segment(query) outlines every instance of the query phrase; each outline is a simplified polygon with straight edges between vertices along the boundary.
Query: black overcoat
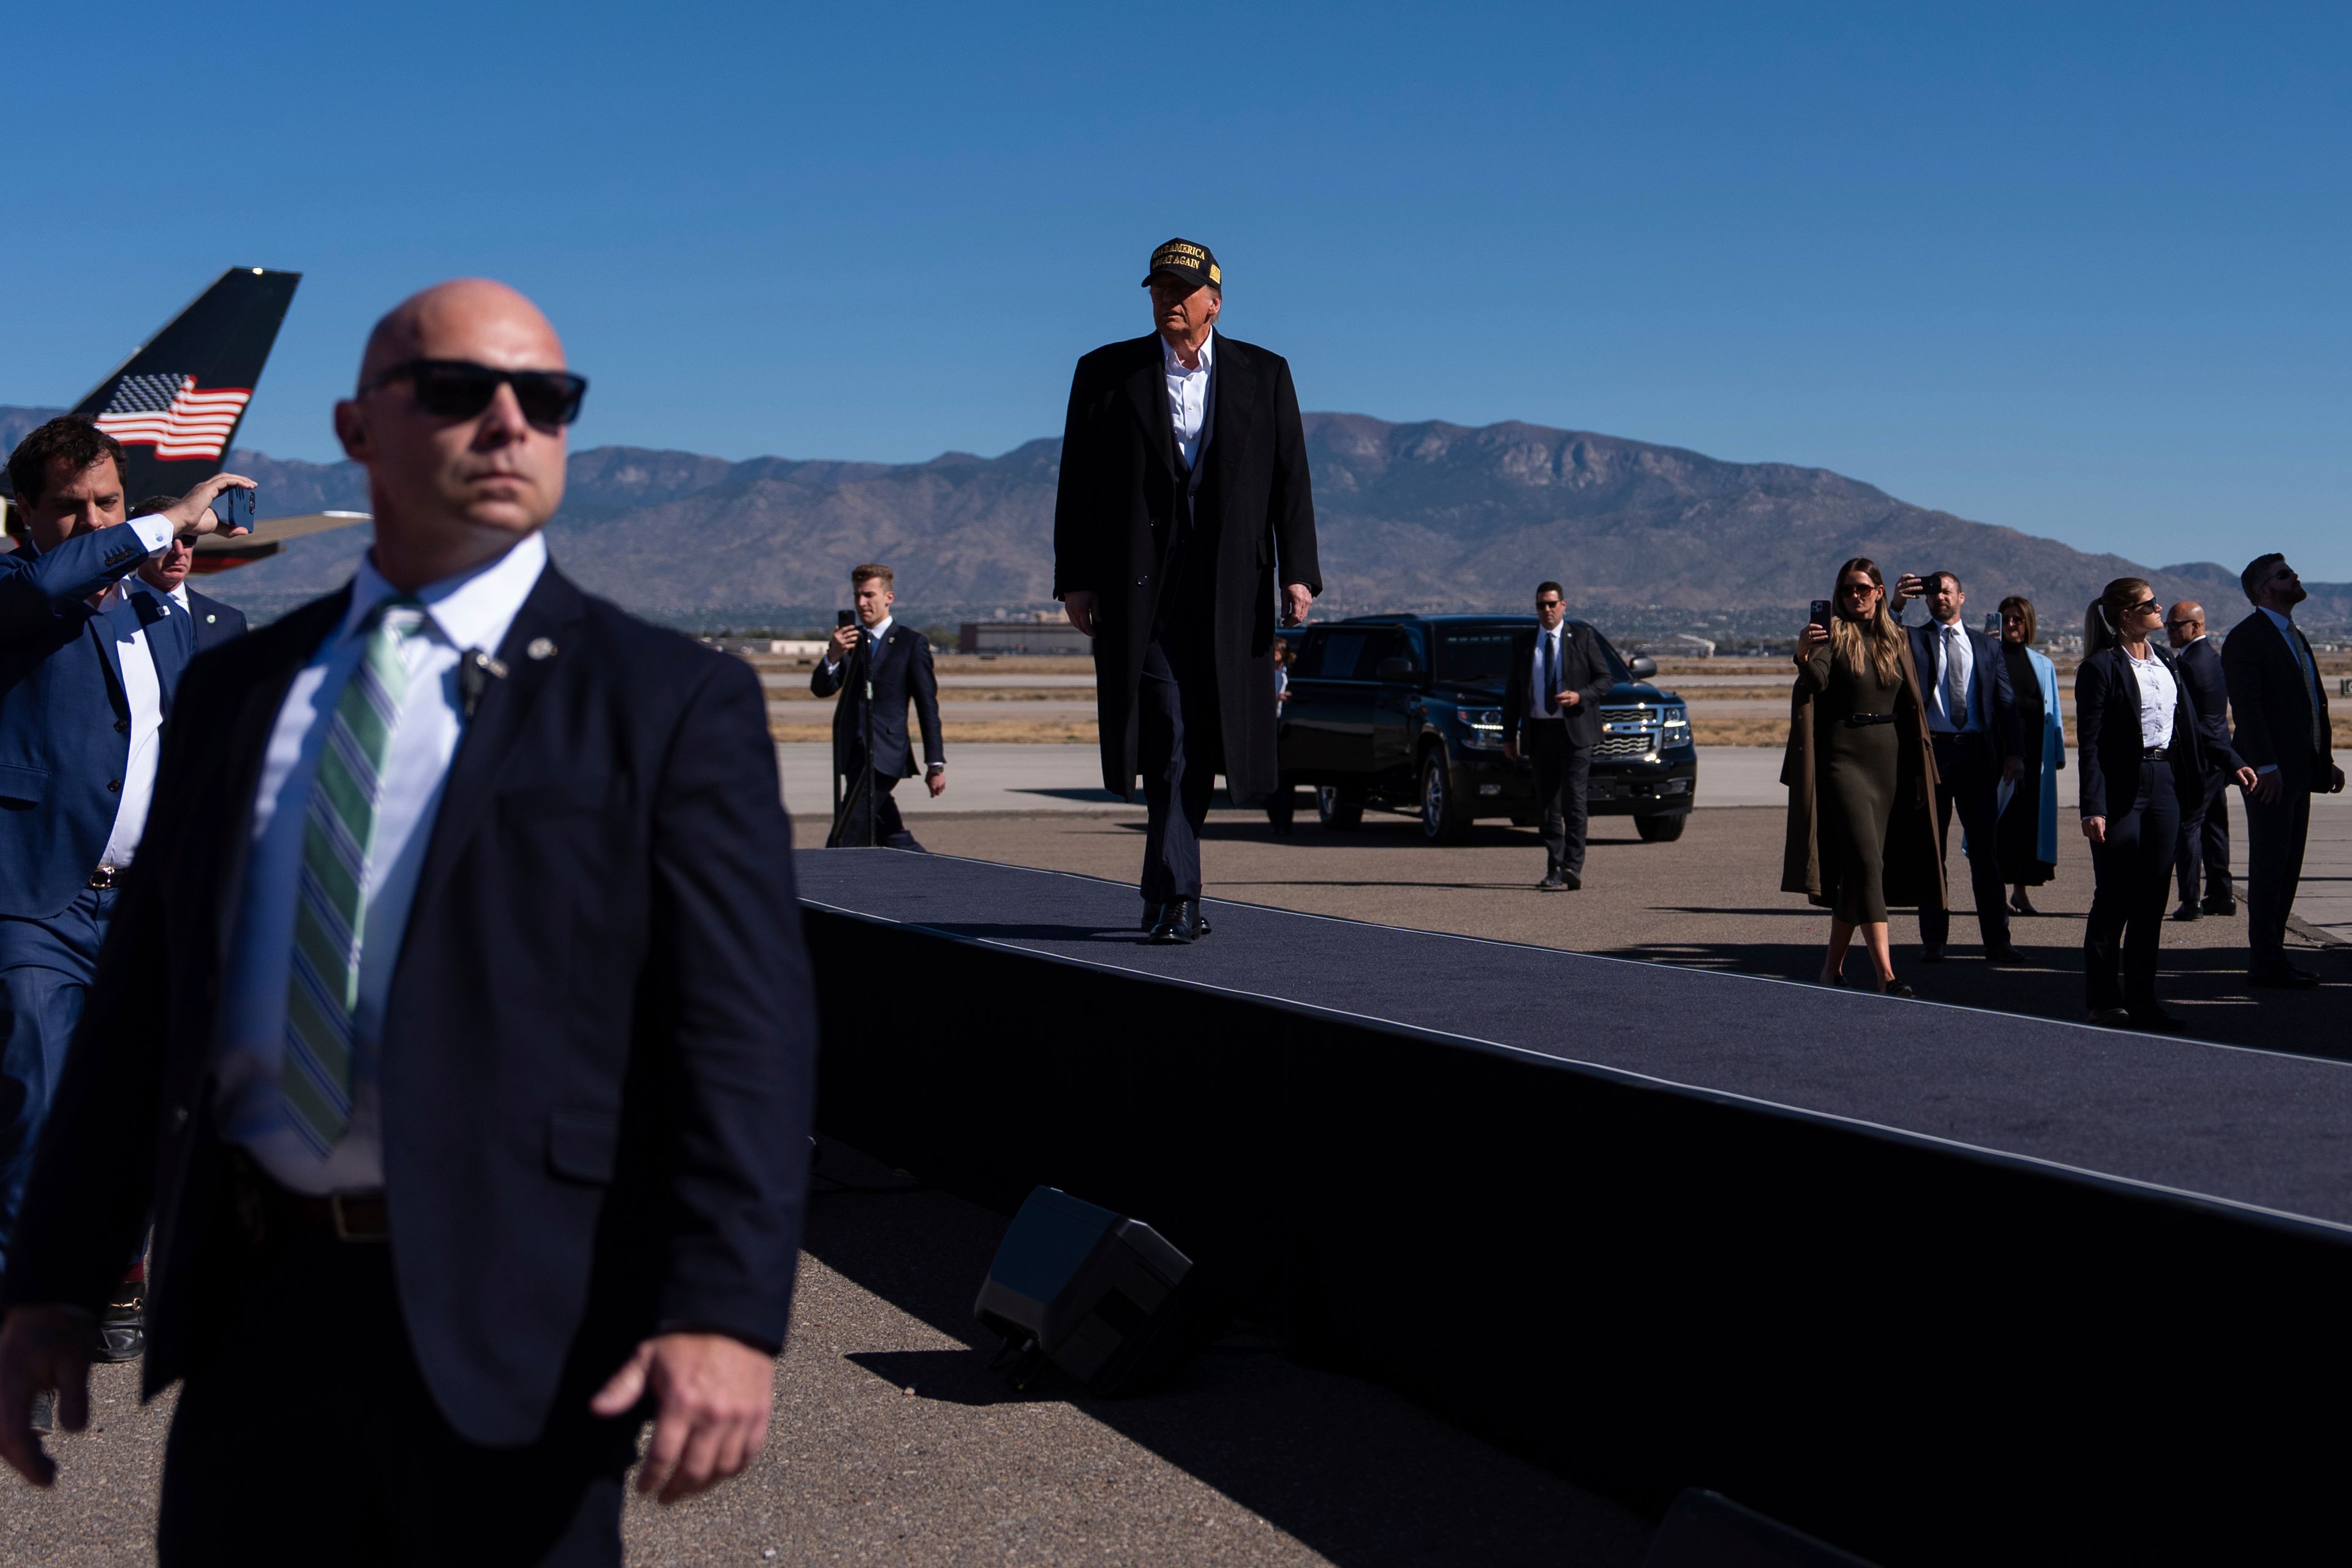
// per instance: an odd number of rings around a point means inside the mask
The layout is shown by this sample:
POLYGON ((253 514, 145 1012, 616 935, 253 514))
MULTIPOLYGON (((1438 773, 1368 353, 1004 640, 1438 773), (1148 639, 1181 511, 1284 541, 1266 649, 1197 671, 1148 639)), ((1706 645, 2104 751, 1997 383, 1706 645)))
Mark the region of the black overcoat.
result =
MULTIPOLYGON (((1126 800, 1134 798, 1138 769, 1137 689, 1160 588, 1161 570, 1183 495, 1159 335, 1107 345, 1083 357, 1076 368, 1066 425, 1055 515, 1055 598, 1086 590, 1097 594, 1100 621, 1093 642, 1105 786, 1126 800)), ((1278 584, 1291 582, 1321 592, 1303 425, 1289 366, 1279 354, 1218 334, 1215 344, 1202 484, 1192 501, 1202 532, 1215 537, 1213 643, 1224 773, 1236 801, 1265 795, 1276 786, 1273 647, 1279 613, 1278 584)))

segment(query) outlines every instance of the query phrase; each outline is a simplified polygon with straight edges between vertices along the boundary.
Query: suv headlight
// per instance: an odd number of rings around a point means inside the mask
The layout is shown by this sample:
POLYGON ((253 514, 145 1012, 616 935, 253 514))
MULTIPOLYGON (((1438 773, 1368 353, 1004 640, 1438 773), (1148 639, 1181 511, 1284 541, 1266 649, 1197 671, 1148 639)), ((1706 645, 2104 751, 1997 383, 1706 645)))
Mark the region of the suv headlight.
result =
POLYGON ((1674 703, 1662 706, 1660 710, 1663 730, 1660 742, 1662 750, 1691 745, 1693 742, 1686 704, 1674 703))
POLYGON ((1498 708, 1465 708, 1455 709, 1455 715, 1463 729, 1463 743, 1468 750, 1500 751, 1504 744, 1502 710, 1498 708))

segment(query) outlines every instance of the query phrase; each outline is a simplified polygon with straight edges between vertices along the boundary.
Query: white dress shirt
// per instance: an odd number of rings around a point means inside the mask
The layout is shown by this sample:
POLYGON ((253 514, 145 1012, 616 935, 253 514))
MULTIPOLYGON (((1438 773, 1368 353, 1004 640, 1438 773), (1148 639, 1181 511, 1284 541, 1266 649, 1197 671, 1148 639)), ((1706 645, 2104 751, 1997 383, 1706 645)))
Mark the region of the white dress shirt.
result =
MULTIPOLYGON (((143 626, 118 643, 117 656, 129 711, 130 744, 115 818, 100 864, 121 869, 132 863, 152 804, 153 784, 160 757, 160 728, 163 721, 161 682, 143 626)), ((169 544, 174 532, 167 520, 150 513, 126 522, 152 555, 169 544)), ((113 608, 131 594, 135 576, 117 580, 98 601, 100 611, 113 608)))
POLYGON ((1564 620, 1560 626, 1548 629, 1538 626, 1533 650, 1528 717, 1538 719, 1564 718, 1567 710, 1564 705, 1557 711, 1547 710, 1547 696, 1556 696, 1559 688, 1549 685, 1547 670, 1547 651, 1548 640, 1552 653, 1550 669, 1564 672, 1564 649, 1562 643, 1566 624, 1564 620))
POLYGON ((290 685, 268 742, 254 805, 251 855, 225 980, 216 1060, 215 1108, 223 1138, 244 1147, 277 1181, 299 1192, 367 1191, 383 1186, 379 1045, 388 991, 448 770, 466 724, 457 677, 466 651, 497 649, 547 563, 544 540, 535 532, 494 562, 417 592, 427 614, 421 632, 402 644, 410 681, 382 769, 383 790, 368 865, 352 1067, 352 1111, 344 1136, 322 1160, 293 1127, 279 1085, 291 949, 310 790, 335 707, 365 647, 375 606, 399 595, 366 558, 354 576, 348 612, 290 685))
POLYGON ((1970 730, 1973 712, 1972 681, 1974 658, 1972 644, 1962 626, 1930 620, 1928 631, 1937 649, 1935 681, 1928 706, 1931 730, 1956 732, 1970 730), (1960 695, 1960 710, 1957 715, 1948 711, 1948 699, 1954 687, 1960 695))
POLYGON ((2177 683, 2168 667, 2152 652, 2145 660, 2131 657, 2126 650, 2139 695, 2139 721, 2143 747, 2168 747, 2172 737, 2177 699, 2177 683))
MULTIPOLYGON (((887 615, 871 628, 866 628, 867 635, 877 646, 894 621, 895 616, 887 615)), ((836 674, 843 663, 839 658, 828 658, 824 667, 828 676, 836 674)))
POLYGON ((1186 369, 1164 336, 1160 337, 1165 379, 1177 445, 1188 471, 1194 464, 1205 427, 1213 365, 1215 335, 1213 328, 1199 350, 1197 369, 1186 369))

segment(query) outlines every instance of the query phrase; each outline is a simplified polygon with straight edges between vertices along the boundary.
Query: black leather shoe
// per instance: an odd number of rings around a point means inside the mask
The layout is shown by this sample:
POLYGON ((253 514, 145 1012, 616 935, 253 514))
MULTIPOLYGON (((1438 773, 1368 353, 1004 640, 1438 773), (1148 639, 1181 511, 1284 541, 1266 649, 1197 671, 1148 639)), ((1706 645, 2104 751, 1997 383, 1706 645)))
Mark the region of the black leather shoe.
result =
POLYGON ((2316 973, 2288 963, 2282 963, 2274 965, 2265 965, 2248 971, 2247 982, 2250 985, 2260 988, 2298 990, 2315 988, 2321 983, 2316 973))
POLYGON ((1160 924, 1164 908, 1164 904, 1146 900, 1143 907, 1140 928, 1146 934, 1150 932, 1160 924))
POLYGON ((2120 1006, 2113 1006, 2103 1008, 2092 1009, 2088 1021, 2095 1026, 2125 1028, 2133 1027, 2133 1019, 2127 1009, 2120 1006))
POLYGON ((1577 872, 1564 869, 1558 873, 1564 888, 1569 890, 1579 890, 1581 887, 1580 875, 1577 872))
POLYGON ((130 1299, 110 1303, 99 1316, 92 1361, 105 1364, 136 1360, 143 1352, 143 1302, 134 1294, 130 1299))
POLYGON ((2025 954, 2012 945, 2004 944, 2000 946, 1989 948, 1984 952, 1984 962, 1997 965, 2011 965, 2021 964, 2027 962, 2025 954))
POLYGON ((1536 885, 1538 890, 1564 890, 1568 886, 1561 873, 1557 870, 1549 871, 1544 879, 1536 885))
POLYGON ((1903 999, 1916 999, 1915 991, 1906 984, 1899 981, 1890 981, 1879 991, 1878 994, 1903 999))
POLYGON ((1149 941, 1158 945, 1191 944, 1202 934, 1197 898, 1185 897, 1171 900, 1163 909, 1160 921, 1151 931, 1149 941))
POLYGON ((2238 904, 2233 900, 2209 900, 2201 903, 2199 907, 2202 914, 2221 918, 2234 917, 2238 912, 2238 904))
POLYGON ((2172 912, 2169 919, 2175 921, 2189 922, 2202 920, 2204 912, 2200 907, 2184 902, 2172 912))
POLYGON ((1932 947, 1923 947, 1920 956, 1920 961, 1928 963, 1938 963, 1944 961, 1944 950, 1940 945, 1932 947))
POLYGON ((2178 1034, 2185 1031, 2185 1021, 2158 1006, 2129 1014, 2130 1027, 2145 1032, 2161 1034, 2178 1034))

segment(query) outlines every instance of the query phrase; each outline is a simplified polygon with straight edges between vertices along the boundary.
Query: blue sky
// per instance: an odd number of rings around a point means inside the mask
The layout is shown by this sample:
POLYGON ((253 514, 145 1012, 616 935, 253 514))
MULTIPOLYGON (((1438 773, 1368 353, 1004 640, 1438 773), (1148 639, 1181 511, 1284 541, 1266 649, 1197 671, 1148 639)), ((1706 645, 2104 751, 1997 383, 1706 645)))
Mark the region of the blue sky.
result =
POLYGON ((1214 246, 1228 273, 1226 327, 1290 355, 1306 406, 1473 424, 1512 418, 1840 470, 1913 501, 2158 563, 2288 549, 2313 577, 2352 580, 2352 9, 2315 5, 919 6, 154 6, 118 4, 100 21, 57 5, 12 16, 5 178, 11 240, 0 258, 0 403, 67 402, 226 265, 264 264, 307 274, 241 439, 281 457, 333 457, 328 417, 372 318, 414 287, 462 272, 504 277, 543 301, 593 386, 578 438, 751 455, 913 459, 1056 434, 1074 357, 1148 327, 1139 280, 1150 247, 1177 232, 1214 246))

